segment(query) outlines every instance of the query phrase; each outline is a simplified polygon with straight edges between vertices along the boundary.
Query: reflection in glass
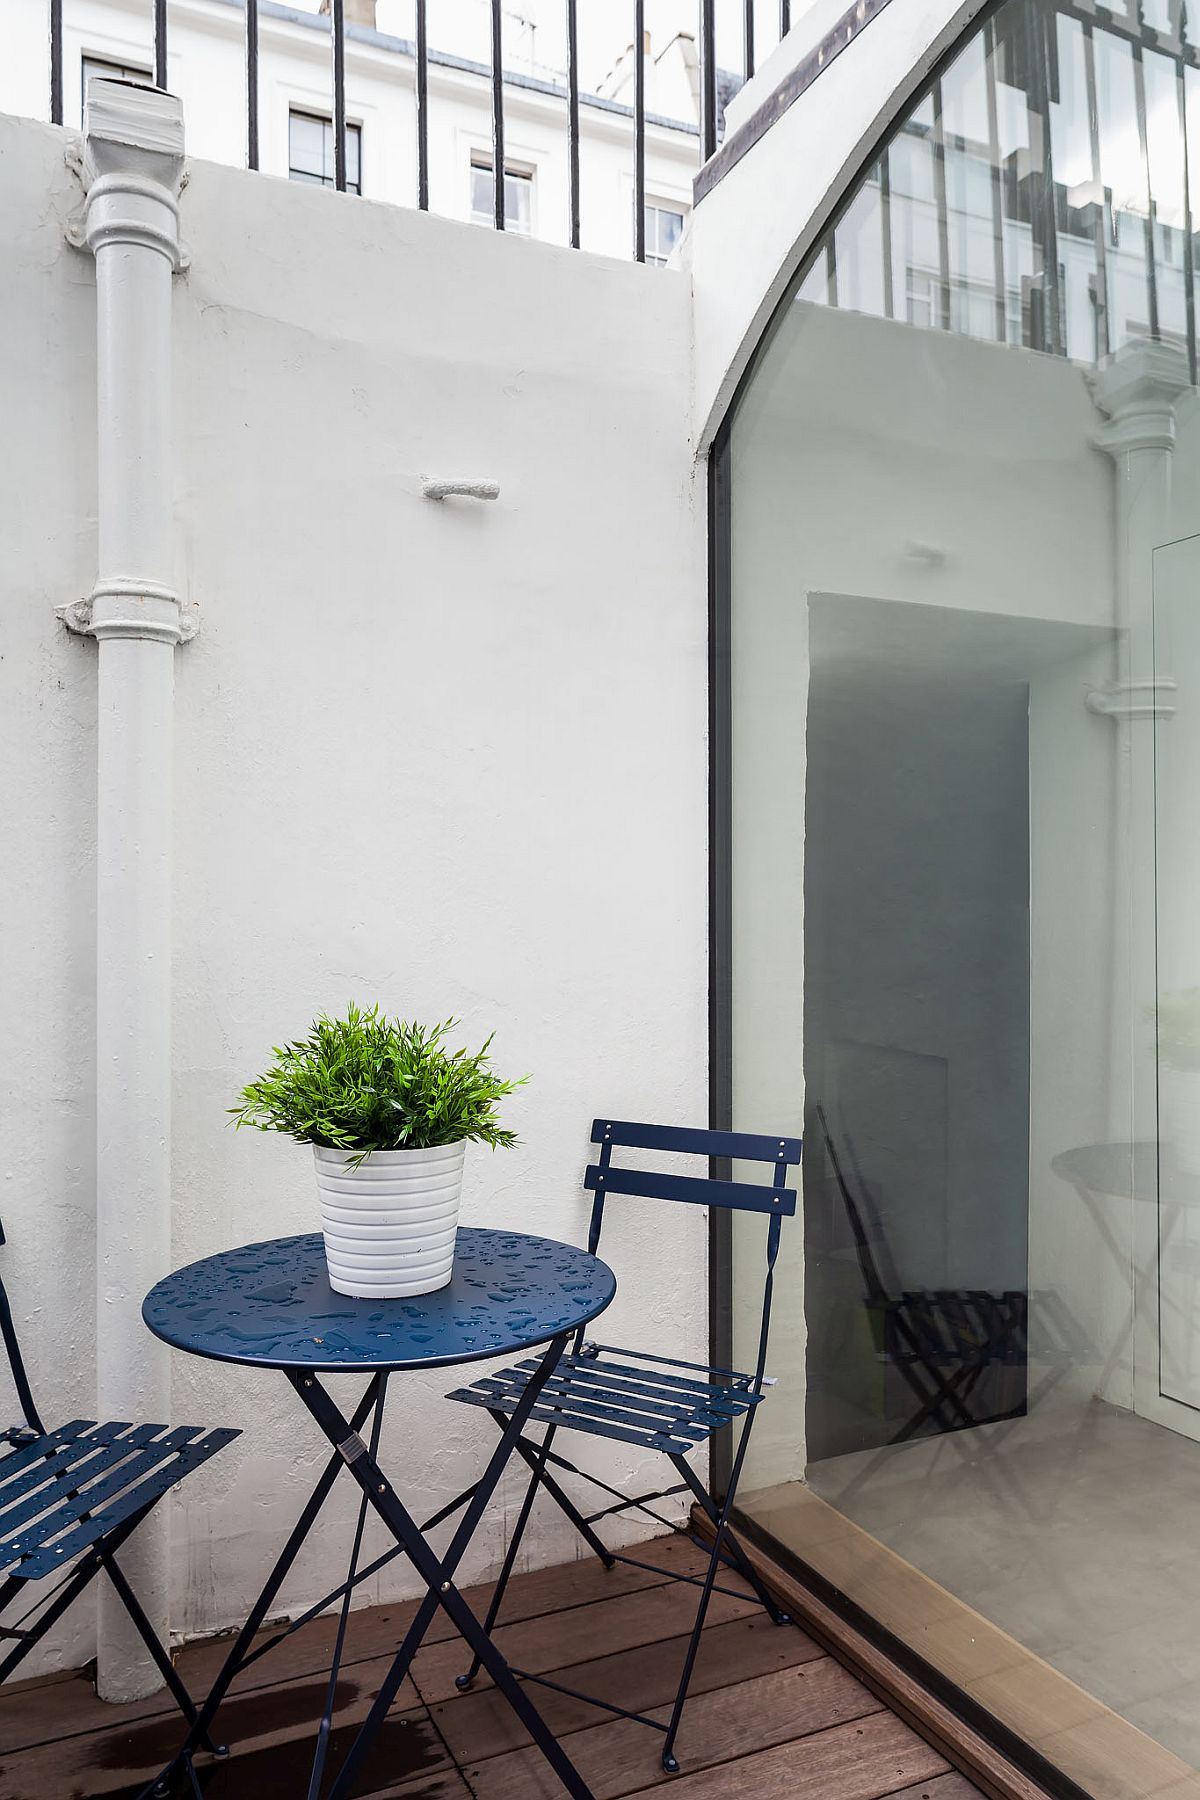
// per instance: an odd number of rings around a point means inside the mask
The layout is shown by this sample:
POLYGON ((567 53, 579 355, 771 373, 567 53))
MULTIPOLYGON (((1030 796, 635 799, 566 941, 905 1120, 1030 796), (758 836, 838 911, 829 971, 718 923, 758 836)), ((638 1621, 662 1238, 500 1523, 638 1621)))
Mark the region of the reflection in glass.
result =
MULTIPOLYGON (((1128 340, 1151 335, 1193 346, 1192 272, 1197 256, 1190 212, 1200 170, 1200 54, 1161 27, 1140 33, 1112 9, 1093 16, 1010 0, 958 52, 895 131, 882 155, 851 196, 824 252, 833 260, 818 298, 851 310, 1066 356, 1092 364, 1128 340)), ((801 297, 814 298, 811 266, 801 297)))
MULTIPOLYGON (((1174 1, 1100 8, 1045 0, 1004 0, 948 55, 872 157, 778 311, 723 438, 730 590, 730 1113, 737 1128, 805 1130, 804 1235, 781 1251, 773 1371, 781 1382, 752 1440, 744 1514, 889 1628, 1095 1800, 1200 1792, 1200 1560, 1193 1555, 1200 1468, 1200 408, 1195 383, 1195 197, 1200 191, 1200 58, 1174 1)), ((737 1231, 732 1266, 733 1359, 744 1355, 737 1231)))

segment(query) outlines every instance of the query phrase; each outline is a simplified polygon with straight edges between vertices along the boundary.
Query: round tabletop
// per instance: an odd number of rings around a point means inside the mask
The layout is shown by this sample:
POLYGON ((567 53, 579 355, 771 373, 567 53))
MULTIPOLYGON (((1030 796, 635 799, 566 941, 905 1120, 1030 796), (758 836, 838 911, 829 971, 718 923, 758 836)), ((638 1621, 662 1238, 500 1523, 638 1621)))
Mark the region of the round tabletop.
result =
POLYGON ((544 1238, 501 1230, 459 1227, 451 1283, 428 1295, 378 1301, 338 1295, 329 1285, 322 1236, 318 1233, 266 1241, 217 1254, 182 1268, 155 1285, 143 1302, 143 1318, 151 1331, 173 1347, 210 1359, 284 1369, 339 1372, 448 1366, 525 1350, 585 1324, 609 1306, 617 1287, 609 1266, 581 1249, 544 1238))

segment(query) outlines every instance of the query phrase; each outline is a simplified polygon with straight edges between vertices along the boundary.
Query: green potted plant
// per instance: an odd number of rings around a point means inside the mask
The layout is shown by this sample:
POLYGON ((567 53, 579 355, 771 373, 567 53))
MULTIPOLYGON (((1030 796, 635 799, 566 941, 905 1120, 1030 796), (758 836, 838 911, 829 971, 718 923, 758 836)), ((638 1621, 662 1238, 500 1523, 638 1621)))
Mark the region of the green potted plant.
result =
POLYGON ((499 1078, 489 1064, 490 1037, 478 1052, 447 1049, 446 1038, 459 1022, 451 1019, 430 1027, 386 1018, 376 1005, 364 1011, 351 1003, 344 1018, 317 1017, 307 1037, 274 1048, 272 1066, 243 1089, 236 1123, 284 1133, 313 1146, 329 1277, 337 1292, 363 1298, 389 1298, 433 1292, 451 1280, 466 1144, 473 1141, 509 1148, 517 1139, 498 1123, 496 1107, 521 1084, 499 1078))

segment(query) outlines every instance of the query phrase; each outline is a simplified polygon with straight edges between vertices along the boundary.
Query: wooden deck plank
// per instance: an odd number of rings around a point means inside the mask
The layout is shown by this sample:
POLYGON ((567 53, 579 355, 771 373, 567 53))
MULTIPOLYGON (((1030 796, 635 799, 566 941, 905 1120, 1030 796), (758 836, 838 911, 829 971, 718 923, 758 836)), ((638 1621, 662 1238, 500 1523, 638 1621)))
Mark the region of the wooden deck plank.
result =
MULTIPOLYGON (((678 1756, 684 1770, 733 1761, 772 1746, 882 1711, 882 1704, 833 1659, 826 1657, 694 1698, 688 1705, 678 1743, 678 1756)), ((565 1737, 562 1745, 599 1800, 619 1800, 656 1782, 676 1781, 661 1770, 662 1734, 629 1720, 614 1720, 565 1737)), ((466 1765, 465 1774, 477 1800, 560 1800, 560 1786, 539 1753, 531 1746, 491 1760, 466 1765)), ((653 1709, 650 1716, 665 1724, 672 1713, 669 1705, 653 1709)))
MULTIPOLYGON (((0 1754, 60 1740, 64 1735, 107 1729, 114 1723, 113 1707, 97 1698, 91 1678, 68 1673, 0 1688, 0 1754), (54 1691, 66 1682, 71 1686, 68 1695, 54 1691)), ((512 1623, 665 1584, 671 1577, 619 1564, 609 1572, 592 1557, 515 1577, 508 1592, 503 1617, 512 1623)), ((234 1694, 305 1678, 328 1670, 337 1618, 327 1614, 303 1626, 239 1676, 231 1688, 234 1694)), ((344 1667, 396 1650, 415 1612, 416 1601, 402 1601, 356 1610, 351 1616, 344 1667)), ((194 1696, 204 1696, 232 1647, 233 1633, 186 1645, 175 1658, 182 1679, 194 1696)), ((703 1552, 679 1534, 634 1547, 634 1553, 659 1563, 666 1569, 695 1575, 706 1565, 703 1552)), ((121 1720, 147 1719, 174 1712, 174 1701, 162 1690, 121 1710, 121 1720)), ((495 1584, 486 1581, 463 1590, 465 1599, 479 1615, 485 1613, 495 1584)), ((441 1611, 430 1626, 427 1645, 458 1639, 441 1611)), ((405 1706, 419 1705, 416 1691, 407 1685, 399 1700, 405 1706)), ((281 1629, 278 1624, 256 1635, 255 1645, 265 1643, 281 1629)))
MULTIPOLYGON (((183 1727, 175 1704, 165 1689, 140 1701, 116 1708, 98 1698, 91 1676, 79 1674, 62 1683, 57 1681, 10 1692, 0 1689, 0 1755, 61 1741, 67 1736, 87 1734, 159 1719, 182 1735, 183 1727)), ((297 1682, 319 1680, 330 1667, 336 1620, 319 1619, 242 1674, 234 1683, 225 1707, 231 1707, 236 1697, 261 1689, 285 1688, 297 1682)), ((177 1667, 194 1700, 202 1700, 231 1645, 231 1639, 205 1641, 203 1658, 198 1658, 190 1646, 175 1659, 177 1667)), ((343 1665, 344 1672, 373 1658, 363 1654, 363 1639, 355 1640, 352 1626, 348 1652, 343 1665)), ((411 1680, 406 1680, 396 1699, 401 1708, 418 1708, 422 1703, 411 1680)), ((373 1624, 367 1643, 384 1636, 389 1650, 395 1641, 386 1627, 373 1624)), ((223 1707, 220 1728, 231 1737, 234 1728, 225 1724, 223 1707)))
POLYGON ((919 1783, 887 1796, 885 1800, 981 1800, 980 1791, 963 1775, 955 1770, 919 1783))
MULTIPOLYGON (((774 1627, 753 1598, 719 1597, 713 1605, 678 1746, 685 1773, 669 1779, 686 1800, 923 1800, 983 1800, 978 1790, 891 1712, 883 1701, 797 1626, 774 1627)), ((695 1589, 622 1565, 608 1575, 593 1560, 514 1579, 499 1640, 518 1664, 666 1719, 695 1603, 695 1589)), ((357 1793, 364 1800, 561 1800, 561 1790, 490 1683, 463 1697, 451 1685, 465 1658, 460 1643, 443 1638, 423 1649, 414 1674, 433 1702, 427 1707, 407 1683, 357 1793)), ((0 1800, 133 1800, 181 1741, 182 1722, 158 1695, 143 1705, 117 1709, 99 1703, 85 1677, 59 1677, 7 1690, 0 1698, 0 1800)), ((222 1732, 235 1746, 228 1762, 199 1764, 205 1800, 264 1800, 305 1792, 333 1625, 316 1621, 249 1673, 221 1712, 222 1732)), ((660 1734, 533 1685, 529 1691, 603 1800, 632 1800, 662 1791, 660 1734)), ((343 1756, 387 1669, 413 1603, 364 1610, 352 1622, 351 1661, 343 1668, 330 1755, 333 1766, 343 1756)), ((199 1694, 229 1647, 227 1641, 191 1646, 180 1659, 187 1680, 199 1694)), ((702 1558, 686 1541, 669 1538, 643 1547, 649 1559, 695 1570, 702 1558)), ((468 1594, 477 1612, 487 1605, 485 1584, 468 1594)))
MULTIPOLYGON (((949 1772, 949 1764, 896 1718, 884 1711, 858 1722, 850 1723, 724 1764, 671 1778, 671 1792, 686 1800, 769 1800, 884 1800, 929 1777, 949 1772)), ((653 1785, 637 1790, 636 1800, 655 1791, 653 1785)))
MULTIPOLYGON (((797 1626, 774 1627, 761 1611, 742 1619, 706 1628, 693 1672, 692 1697, 824 1656, 825 1652, 797 1626)), ((673 1698, 688 1639, 680 1636, 552 1671, 555 1678, 583 1692, 594 1692, 629 1710, 647 1711, 673 1698)), ((492 1687, 431 1705, 431 1716, 459 1763, 487 1760, 530 1742, 521 1722, 492 1687)), ((561 1736, 602 1722, 609 1716, 596 1707, 545 1688, 536 1688, 532 1696, 552 1731, 561 1736)))
MULTIPOLYGON (((443 1770, 413 1778, 377 1791, 367 1800, 473 1800, 470 1790, 458 1770, 443 1770)), ((256 1800, 274 1800, 274 1795, 260 1795, 256 1800)), ((931 1800, 942 1800, 942 1796, 933 1796, 931 1800)), ((957 1800, 952 1795, 949 1800, 957 1800)))
MULTIPOLYGON (((177 1714, 123 1722, 102 1732, 77 1735, 0 1758, 0 1800, 134 1800, 177 1750, 185 1729, 177 1714)), ((264 1800, 268 1796, 304 1793, 312 1760, 316 1728, 325 1701, 326 1683, 317 1678, 233 1698, 222 1711, 223 1731, 231 1746, 231 1756, 218 1762, 202 1758, 205 1800, 264 1800)), ((452 1766, 448 1751, 424 1709, 394 1711, 386 1722, 357 1791, 363 1795, 378 1793, 380 1785, 452 1766)), ((340 1679, 329 1756, 343 1757, 370 1705, 389 1662, 379 1659, 340 1679)))
MULTIPOLYGON (((677 1636, 691 1627, 696 1612, 696 1590, 687 1584, 677 1583, 650 1588, 577 1608, 498 1627, 493 1636, 512 1666, 535 1673, 547 1673, 577 1660, 582 1645, 596 1657, 677 1636)), ((460 1641, 454 1640, 423 1649, 415 1659, 412 1672, 417 1689, 428 1705, 455 1695, 455 1679, 470 1661, 460 1641)), ((714 1593, 707 1616, 712 1625, 761 1611, 758 1600, 714 1593)))

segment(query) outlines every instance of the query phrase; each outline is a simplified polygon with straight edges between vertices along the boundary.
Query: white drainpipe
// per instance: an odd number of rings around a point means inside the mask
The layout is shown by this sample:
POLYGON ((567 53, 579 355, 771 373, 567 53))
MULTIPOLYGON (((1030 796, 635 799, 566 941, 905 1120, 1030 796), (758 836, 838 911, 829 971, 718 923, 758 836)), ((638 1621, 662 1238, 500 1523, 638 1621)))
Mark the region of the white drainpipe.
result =
MULTIPOLYGON (((171 1263, 171 899, 173 662, 175 647, 195 632, 173 589, 170 375, 172 278, 179 265, 178 208, 184 149, 181 103, 170 94, 94 79, 86 97, 84 175, 88 198, 76 241, 95 256, 97 301, 98 483, 98 580, 88 601, 60 610, 65 623, 98 639, 97 966, 97 1405, 99 1418, 170 1421, 170 1354, 141 1324, 140 1300, 171 1263)), ((120 1703, 153 1692, 162 1682, 103 1581, 99 1615, 98 1686, 103 1698, 120 1703)), ((168 1506, 160 1503, 121 1558, 152 1621, 165 1639, 168 1628, 168 1506)))

